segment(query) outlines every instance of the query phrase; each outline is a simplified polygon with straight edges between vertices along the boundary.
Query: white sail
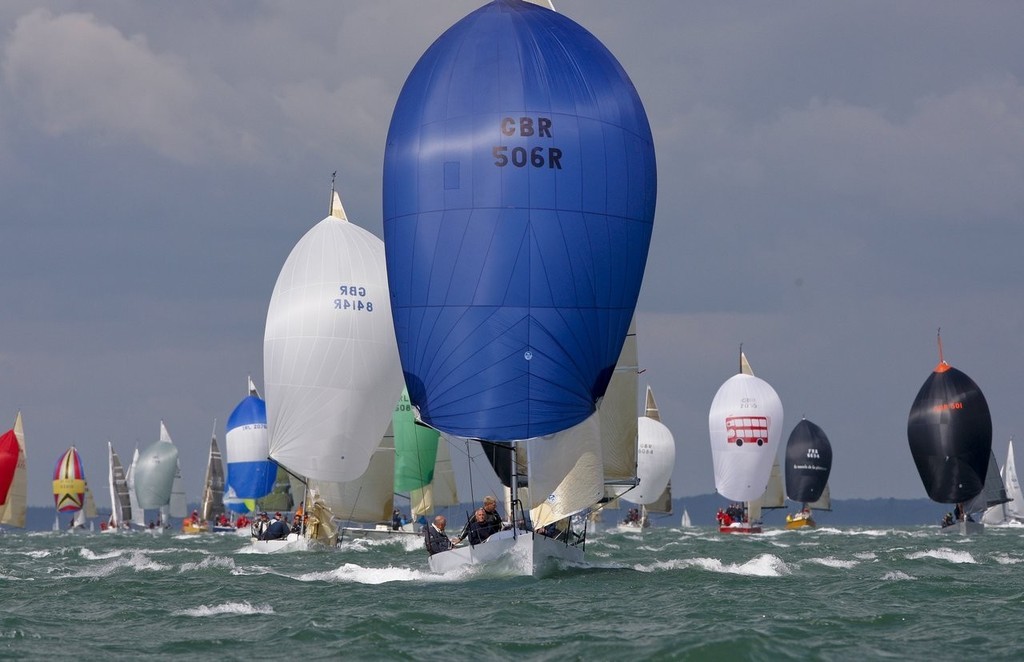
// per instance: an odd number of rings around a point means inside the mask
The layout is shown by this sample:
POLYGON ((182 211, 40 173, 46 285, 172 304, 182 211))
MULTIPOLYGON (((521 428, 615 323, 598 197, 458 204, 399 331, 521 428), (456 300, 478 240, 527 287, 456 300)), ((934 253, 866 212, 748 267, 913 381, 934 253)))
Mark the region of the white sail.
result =
POLYGON ((24 432, 21 412, 18 411, 13 431, 19 447, 19 454, 14 475, 5 500, 0 509, 0 525, 6 525, 21 528, 25 527, 27 508, 27 461, 24 432))
POLYGON ((635 484, 637 475, 637 429, 636 402, 638 383, 638 361, 635 316, 631 323, 612 376, 604 397, 599 405, 601 445, 607 496, 613 498, 620 495, 635 484))
POLYGON ((363 475, 352 481, 341 482, 319 481, 310 481, 310 485, 336 517, 346 521, 368 524, 383 522, 390 522, 393 511, 395 458, 394 438, 391 426, 388 426, 363 475))
POLYGON ((137 446, 134 450, 132 462, 126 473, 126 481, 132 514, 131 522, 141 527, 146 527, 146 522, 144 509, 140 505, 136 494, 135 477, 135 468, 139 461, 140 454, 137 446))
POLYGON ((223 462, 216 435, 216 421, 215 419, 208 457, 208 463, 204 480, 204 488, 201 505, 201 520, 212 520, 224 512, 224 501, 225 475, 223 462))
POLYGON ((637 466, 636 475, 639 480, 638 486, 633 490, 624 494, 621 499, 631 503, 647 505, 659 500, 669 483, 674 469, 676 451, 674 438, 670 430, 660 421, 660 417, 651 387, 648 385, 646 396, 646 415, 637 419, 638 438, 637 447, 637 466))
POLYGON ((692 523, 691 518, 687 510, 684 507, 684 510, 681 521, 681 528, 688 528, 692 527, 692 523))
POLYGON ((177 459, 170 497, 169 506, 169 513, 171 517, 179 518, 183 518, 187 516, 187 503, 182 480, 180 464, 180 460, 177 459))
POLYGON ((112 512, 110 524, 115 527, 119 527, 126 521, 130 521, 133 516, 126 476, 118 455, 112 447, 112 443, 108 442, 108 485, 110 493, 112 512))
POLYGON ((395 403, 401 394, 403 381, 390 307, 383 241, 347 220, 336 193, 331 214, 306 233, 293 248, 276 281, 267 316, 264 345, 265 384, 271 457, 290 471, 310 479, 334 482, 352 481, 363 474, 390 421, 395 403))
POLYGON ((595 413, 580 423, 564 431, 536 439, 517 443, 525 445, 527 450, 530 500, 529 505, 531 521, 536 529, 591 507, 601 499, 604 493, 604 471, 601 458, 601 446, 599 426, 599 414, 595 413))
MULTIPOLYGON (((777 394, 767 382, 751 374, 740 373, 727 380, 716 393, 709 412, 709 428, 717 491, 726 498, 735 501, 753 501, 765 492, 781 434, 783 423, 783 407, 777 394)), ((747 361, 741 353, 742 361, 747 361)))
POLYGON ((989 464, 983 488, 978 495, 964 506, 964 511, 968 513, 981 513, 994 506, 1003 504, 1009 501, 994 454, 990 452, 989 464))
POLYGON ((414 521, 421 515, 425 516, 432 514, 437 507, 455 505, 459 503, 457 486, 449 448, 450 439, 448 435, 442 434, 438 444, 433 477, 431 483, 419 489, 415 489, 410 492, 411 517, 414 521))
POLYGON ((826 483, 821 495, 817 501, 808 504, 808 508, 814 510, 831 511, 830 485, 826 483))
MULTIPOLYGON (((762 509, 776 509, 785 507, 785 499, 784 488, 781 467, 777 456, 771 468, 767 486, 764 493, 747 507, 752 508, 756 507, 759 514, 762 509)), ((751 522, 755 519, 751 514, 751 522)))
POLYGON ((1006 524, 1012 521, 1024 522, 1024 499, 1015 467, 1015 461, 1011 439, 1009 443, 1006 460, 999 472, 1002 484, 1005 485, 1005 496, 1009 501, 996 504, 986 509, 982 517, 983 523, 995 525, 1006 524))
POLYGON ((178 451, 171 440, 169 433, 163 421, 160 421, 160 440, 140 452, 139 456, 133 464, 136 495, 140 508, 157 509, 170 504, 172 488, 178 468, 178 451))

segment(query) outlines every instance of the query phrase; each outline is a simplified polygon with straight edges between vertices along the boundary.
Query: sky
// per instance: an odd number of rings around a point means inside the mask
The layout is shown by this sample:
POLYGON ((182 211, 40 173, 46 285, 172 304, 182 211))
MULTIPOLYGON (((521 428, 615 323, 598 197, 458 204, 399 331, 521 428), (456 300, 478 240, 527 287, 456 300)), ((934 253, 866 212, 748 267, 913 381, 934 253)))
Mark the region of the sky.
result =
MULTIPOLYGON (((738 371, 740 344, 757 374, 775 387, 785 407, 784 440, 802 416, 822 426, 833 444, 832 498, 925 498, 906 440, 907 415, 916 393, 938 361, 936 331, 941 327, 946 360, 978 382, 992 410, 995 454, 1002 464, 1009 438, 1024 439, 1019 376, 1024 347, 1024 7, 1016 2, 733 2, 556 0, 556 9, 589 29, 617 56, 639 91, 652 126, 660 180, 654 234, 638 308, 639 361, 678 446, 672 489, 677 497, 714 491, 707 413, 718 386, 738 371)), ((446 28, 483 3, 471 0, 168 3, 8 0, 0 7, 0 428, 8 429, 22 410, 28 448, 30 505, 52 505, 52 467, 68 445, 77 445, 101 510, 106 506, 106 441, 124 457, 156 440, 163 419, 180 450, 186 493, 198 500, 214 421, 222 444, 226 417, 245 394, 248 374, 262 387, 262 341, 267 305, 280 267, 300 235, 327 215, 332 172, 350 220, 382 237, 381 178, 385 135, 400 88, 419 56, 446 28)))

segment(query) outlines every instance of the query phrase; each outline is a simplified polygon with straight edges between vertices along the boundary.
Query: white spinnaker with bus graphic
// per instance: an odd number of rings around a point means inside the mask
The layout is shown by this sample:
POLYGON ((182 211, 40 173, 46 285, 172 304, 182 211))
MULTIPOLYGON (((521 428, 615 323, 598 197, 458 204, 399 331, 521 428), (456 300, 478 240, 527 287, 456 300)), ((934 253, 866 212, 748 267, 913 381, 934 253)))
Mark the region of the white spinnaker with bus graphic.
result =
POLYGON ((767 382, 751 374, 740 373, 730 378, 720 387, 711 405, 709 416, 709 431, 714 464, 716 491, 732 501, 750 501, 759 498, 766 490, 772 466, 780 441, 783 423, 783 407, 777 394, 767 382))

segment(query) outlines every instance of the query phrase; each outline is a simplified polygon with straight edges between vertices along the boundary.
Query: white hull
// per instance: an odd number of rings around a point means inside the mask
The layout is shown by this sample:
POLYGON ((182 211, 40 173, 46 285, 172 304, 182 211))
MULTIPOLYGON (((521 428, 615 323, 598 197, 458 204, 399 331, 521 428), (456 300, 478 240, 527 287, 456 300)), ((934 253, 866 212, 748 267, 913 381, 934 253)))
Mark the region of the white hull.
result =
POLYGON ((941 527, 940 530, 941 533, 947 533, 965 535, 978 535, 984 532, 985 525, 979 522, 965 521, 957 521, 950 525, 941 527))
POLYGON ((633 523, 619 523, 615 528, 616 533, 638 533, 651 528, 650 525, 644 527, 639 524, 633 523))
POLYGON ((304 551, 309 549, 310 543, 308 539, 299 536, 299 534, 291 533, 286 539, 268 540, 263 540, 251 539, 249 551, 252 553, 259 553, 261 554, 283 552, 304 551))
POLYGON ((372 528, 370 527, 343 527, 339 533, 339 540, 359 539, 380 540, 396 539, 421 538, 423 537, 421 533, 414 531, 409 527, 404 527, 397 530, 392 529, 390 525, 378 525, 372 528))
POLYGON ((445 573, 480 565, 485 565, 523 576, 541 576, 561 562, 582 563, 584 555, 582 547, 568 545, 564 542, 531 532, 506 530, 495 533, 480 545, 459 547, 429 556, 429 564, 432 572, 445 573))

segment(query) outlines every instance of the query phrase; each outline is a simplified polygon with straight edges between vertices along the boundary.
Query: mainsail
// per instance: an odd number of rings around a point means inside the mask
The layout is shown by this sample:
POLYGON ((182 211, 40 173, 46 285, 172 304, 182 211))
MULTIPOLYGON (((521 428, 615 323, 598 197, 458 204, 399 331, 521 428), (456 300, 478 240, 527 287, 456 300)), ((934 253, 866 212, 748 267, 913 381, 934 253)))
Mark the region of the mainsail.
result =
MULTIPOLYGON (((779 442, 783 423, 783 407, 777 394, 767 382, 753 375, 751 371, 737 374, 730 378, 720 387, 713 400, 709 415, 709 429, 714 466, 716 489, 722 496, 735 501, 752 501, 762 496, 766 489, 779 442)), ((745 354, 741 353, 741 369, 750 370, 745 354)))
MULTIPOLYGON (((1005 488, 1005 495, 1006 501, 1000 501, 991 505, 985 510, 982 520, 985 524, 1006 524, 1012 522, 1024 522, 1024 500, 1016 470, 1012 442, 1012 438, 1009 443, 1005 463, 999 472, 1000 482, 1005 488)), ((982 493, 987 492, 988 480, 986 478, 986 489, 982 493)))
POLYGON ((215 420, 208 458, 208 463, 205 476, 200 516, 204 520, 213 520, 225 511, 223 497, 225 482, 225 473, 220 449, 217 442, 215 420))
POLYGON ((638 419, 636 415, 636 404, 638 384, 638 358, 635 317, 631 323, 613 374, 603 399, 598 407, 606 494, 607 499, 614 499, 637 485, 638 469, 638 419))
POLYGON ((110 525, 116 528, 120 527, 123 523, 131 521, 133 516, 130 495, 126 475, 119 457, 113 448, 112 443, 108 441, 108 483, 110 494, 112 511, 110 525))
POLYGON ((940 362, 921 387, 910 410, 907 432, 910 449, 923 484, 930 499, 940 503, 962 503, 970 501, 983 490, 991 453, 992 423, 987 402, 978 385, 967 375, 942 360, 940 339, 940 362))
POLYGON ((270 457, 290 472, 309 480, 346 483, 363 475, 391 419, 393 409, 403 385, 391 315, 383 241, 347 220, 339 195, 333 192, 331 214, 308 231, 295 245, 281 269, 270 302, 265 328, 264 357, 270 457))

